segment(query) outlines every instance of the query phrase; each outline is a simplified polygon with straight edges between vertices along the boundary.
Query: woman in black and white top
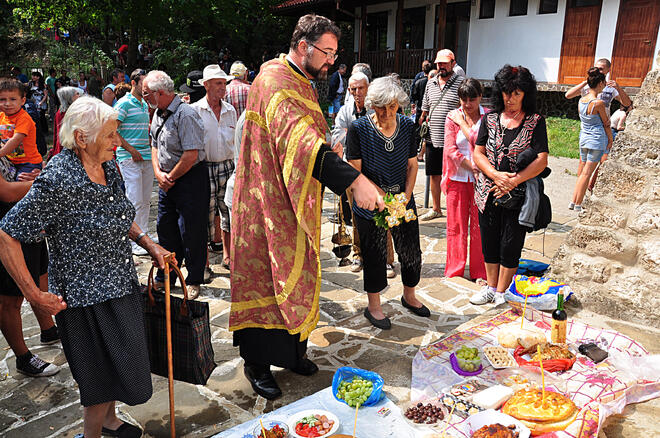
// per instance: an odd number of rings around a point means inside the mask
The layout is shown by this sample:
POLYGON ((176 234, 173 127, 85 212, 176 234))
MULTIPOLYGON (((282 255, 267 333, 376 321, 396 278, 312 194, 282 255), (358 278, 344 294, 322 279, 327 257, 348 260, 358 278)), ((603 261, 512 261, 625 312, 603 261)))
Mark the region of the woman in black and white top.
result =
POLYGON ((536 110, 536 79, 526 67, 506 65, 496 73, 492 94, 493 98, 493 111, 483 117, 476 141, 473 159, 480 171, 475 188, 475 201, 478 209, 483 253, 486 266, 487 285, 471 298, 471 304, 484 304, 494 301, 496 305, 504 302, 504 290, 508 288, 517 269, 528 228, 520 224, 519 218, 525 196, 524 192, 525 182, 538 175, 547 167, 548 143, 545 119, 536 110))
MULTIPOLYGON (((415 210, 413 192, 418 168, 416 146, 414 139, 414 124, 409 118, 397 113, 398 107, 407 105, 409 99, 393 77, 388 76, 374 80, 367 93, 366 106, 374 112, 353 122, 347 133, 347 158, 349 163, 375 183, 382 195, 388 192, 392 194, 405 193, 408 203, 407 208, 415 210)), ((375 213, 353 205, 354 225, 358 227, 360 238, 360 249, 363 257, 364 287, 370 301, 364 312, 365 317, 375 326, 382 329, 391 329, 391 322, 382 312, 379 293, 387 286, 386 267, 386 229, 376 226, 373 217, 375 213)), ((421 269, 421 256, 418 220, 411 220, 391 229, 394 245, 401 264, 401 274, 404 290, 401 300, 403 306, 420 316, 430 316, 430 310, 416 298, 415 288, 419 281, 421 269)))

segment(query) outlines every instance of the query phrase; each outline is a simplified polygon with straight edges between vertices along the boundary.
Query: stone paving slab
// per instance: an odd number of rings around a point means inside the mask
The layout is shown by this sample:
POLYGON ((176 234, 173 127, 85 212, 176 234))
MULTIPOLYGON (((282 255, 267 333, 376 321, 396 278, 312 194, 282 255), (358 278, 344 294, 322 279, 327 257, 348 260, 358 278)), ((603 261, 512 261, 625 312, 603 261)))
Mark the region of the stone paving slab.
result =
MULTIPOLYGON (((336 367, 347 365, 370 369, 382 375, 386 383, 385 389, 392 400, 403 407, 409 401, 412 359, 421 346, 494 316, 499 310, 490 305, 473 307, 468 299, 479 287, 466 278, 443 278, 446 253, 446 217, 419 224, 423 257, 422 278, 418 287, 418 295, 432 310, 432 318, 419 318, 403 308, 399 300, 402 293, 400 277, 390 280, 390 286, 383 294, 384 309, 394 323, 391 331, 381 331, 371 326, 361 314, 368 300, 362 290, 362 274, 351 272, 349 267, 338 267, 330 239, 337 228, 325 220, 322 226, 322 254, 321 319, 317 328, 310 336, 308 354, 319 366, 320 372, 312 377, 302 377, 285 370, 275 369, 274 374, 285 393, 279 400, 269 401, 255 395, 243 374, 242 363, 227 327, 230 303, 229 272, 221 266, 222 253, 210 253, 210 264, 214 275, 212 283, 203 287, 201 299, 210 304, 212 341, 217 367, 205 387, 176 382, 175 389, 177 436, 207 437, 299 399, 329 386, 336 367)), ((31 379, 15 373, 15 359, 4 338, 0 339, 0 437, 70 437, 82 431, 82 415, 77 388, 59 345, 44 347, 38 345, 39 329, 29 306, 23 306, 24 330, 29 348, 44 358, 62 366, 62 372, 49 378, 31 379)), ((566 187, 576 180, 561 169, 575 162, 551 159, 552 175, 546 185, 552 188, 553 222, 545 233, 534 233, 528 236, 522 256, 548 262, 576 221, 576 215, 565 208, 566 187)), ((167 379, 153 376, 154 394, 150 401, 140 406, 119 405, 120 416, 143 426, 148 437, 169 437, 167 379)), ((601 438, 654 436, 660 425, 657 415, 660 400, 649 402, 626 408, 625 416, 615 416, 605 424, 601 438)), ((568 308, 571 316, 618 330, 637 339, 654 352, 660 352, 655 331, 592 314, 581 308, 568 308)), ((425 179, 421 165, 415 192, 418 207, 423 204, 425 179)), ((145 282, 150 265, 148 259, 135 257, 140 280, 145 282)), ((326 217, 334 211, 334 195, 326 192, 323 212, 326 217)), ((151 230, 155 229, 155 208, 152 208, 151 230)), ((154 195, 151 205, 156 206, 157 199, 154 195)), ((420 206, 418 213, 423 214, 426 210, 420 206)))

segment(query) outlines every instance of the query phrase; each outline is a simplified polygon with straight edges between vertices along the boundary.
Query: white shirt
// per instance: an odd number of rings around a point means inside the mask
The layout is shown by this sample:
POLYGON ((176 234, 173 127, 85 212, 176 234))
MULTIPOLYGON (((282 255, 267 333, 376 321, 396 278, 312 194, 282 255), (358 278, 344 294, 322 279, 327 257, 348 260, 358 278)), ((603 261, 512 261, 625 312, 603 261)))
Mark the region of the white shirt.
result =
POLYGON ((617 129, 620 119, 627 113, 621 109, 617 109, 611 116, 610 121, 611 125, 610 125, 612 129, 617 129))
MULTIPOLYGON (((615 88, 608 85, 604 87, 601 93, 598 94, 597 98, 603 101, 606 109, 607 114, 610 115, 610 106, 612 101, 620 95, 616 88, 615 88)), ((581 95, 584 96, 589 93, 589 86, 585 85, 581 91, 581 95)))
POLYGON ((209 105, 206 97, 191 105, 201 117, 205 132, 204 150, 206 155, 206 161, 213 162, 220 162, 234 159, 234 135, 237 119, 236 111, 232 105, 223 101, 220 114, 220 119, 218 120, 209 105))
MULTIPOLYGON (((456 137, 456 145, 459 151, 463 156, 463 157, 473 163, 470 144, 468 140, 461 129, 459 127, 456 137)), ((449 178, 453 181, 466 182, 475 182, 474 176, 472 172, 459 165, 456 171, 456 173, 449 178)), ((478 132, 481 124, 481 117, 470 129, 471 132, 478 132)), ((480 106, 480 114, 482 117, 485 113, 484 109, 480 106)), ((458 110, 462 113, 462 110, 458 110)))

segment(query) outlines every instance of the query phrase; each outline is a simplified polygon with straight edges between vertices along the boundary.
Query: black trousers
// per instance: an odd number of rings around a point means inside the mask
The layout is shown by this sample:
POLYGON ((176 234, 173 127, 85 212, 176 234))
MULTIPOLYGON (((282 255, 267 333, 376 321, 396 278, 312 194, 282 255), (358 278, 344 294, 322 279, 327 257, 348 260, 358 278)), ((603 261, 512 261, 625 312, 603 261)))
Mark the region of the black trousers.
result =
MULTIPOLYGON (((353 218, 355 227, 357 226, 360 239, 360 249, 363 262, 363 274, 364 290, 369 293, 377 293, 383 290, 387 285, 386 269, 387 257, 386 240, 387 232, 384 228, 378 227, 372 219, 366 219, 354 213, 353 218)), ((390 229, 392 236, 395 250, 401 265, 401 278, 404 286, 413 287, 419 283, 421 270, 422 256, 420 247, 419 228, 418 220, 403 222, 399 225, 390 229)))
POLYGON ((520 209, 506 209, 492 204, 492 194, 488 199, 483 213, 479 212, 479 221, 484 259, 486 263, 499 264, 506 268, 517 268, 518 266, 524 244, 527 228, 519 224, 518 219, 520 213, 520 209))
MULTIPOLYGON (((207 168, 203 162, 194 166, 183 176, 176 181, 173 187, 166 192, 160 188, 159 193, 157 231, 160 245, 168 250, 176 253, 176 257, 179 267, 185 259, 188 276, 186 280, 186 284, 197 285, 202 283, 207 256, 208 220, 209 212, 210 190, 207 168)), ((156 281, 163 281, 164 277, 162 270, 158 270, 156 281)))

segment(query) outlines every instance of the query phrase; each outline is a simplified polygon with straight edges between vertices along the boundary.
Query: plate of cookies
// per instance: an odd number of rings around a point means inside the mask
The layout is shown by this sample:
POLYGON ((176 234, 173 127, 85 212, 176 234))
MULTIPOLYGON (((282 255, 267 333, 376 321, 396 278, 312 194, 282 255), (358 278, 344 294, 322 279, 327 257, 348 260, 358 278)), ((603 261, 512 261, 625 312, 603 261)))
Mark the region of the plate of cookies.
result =
POLYGON ((517 365, 513 357, 508 350, 502 347, 498 346, 490 346, 482 348, 483 352, 491 366, 496 369, 500 369, 512 367, 517 365))

